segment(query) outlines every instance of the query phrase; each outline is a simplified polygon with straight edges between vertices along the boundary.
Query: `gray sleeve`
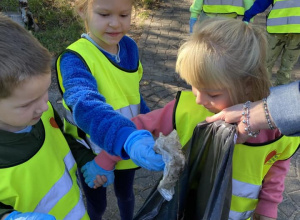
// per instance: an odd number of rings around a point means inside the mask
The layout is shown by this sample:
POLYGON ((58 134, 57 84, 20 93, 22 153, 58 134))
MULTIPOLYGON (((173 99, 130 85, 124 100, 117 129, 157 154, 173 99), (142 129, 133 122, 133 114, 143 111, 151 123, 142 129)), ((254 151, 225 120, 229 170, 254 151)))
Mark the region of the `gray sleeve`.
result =
POLYGON ((271 88, 271 93, 267 100, 269 111, 272 117, 275 124, 284 135, 295 136, 300 136, 300 81, 296 81, 287 85, 284 85, 271 88))

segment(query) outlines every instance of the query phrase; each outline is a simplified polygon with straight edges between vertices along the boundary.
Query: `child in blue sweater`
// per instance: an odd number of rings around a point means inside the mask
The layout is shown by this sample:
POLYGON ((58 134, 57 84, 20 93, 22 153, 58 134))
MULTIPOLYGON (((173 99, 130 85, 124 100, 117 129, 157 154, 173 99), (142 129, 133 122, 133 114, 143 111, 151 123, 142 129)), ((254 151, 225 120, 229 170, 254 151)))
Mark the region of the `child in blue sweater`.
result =
POLYGON ((63 94, 63 103, 66 109, 65 122, 66 132, 70 133, 79 141, 84 142, 98 155, 96 159, 84 166, 81 170, 85 179, 82 183, 87 199, 87 208, 91 219, 101 219, 106 207, 106 187, 100 187, 93 190, 96 174, 106 175, 107 179, 106 186, 114 181, 115 196, 117 196, 121 219, 132 219, 134 207, 133 185, 135 170, 139 166, 152 170, 163 170, 164 166, 161 155, 155 154, 153 149, 154 141, 150 132, 136 130, 135 126, 129 119, 140 113, 145 113, 149 111, 139 91, 139 83, 142 77, 142 66, 139 60, 138 48, 135 42, 126 35, 130 27, 131 18, 132 0, 79 0, 75 2, 76 10, 85 23, 87 33, 83 34, 79 40, 69 46, 58 59, 57 64, 58 77, 63 94), (115 161, 121 160, 118 156, 125 160, 119 161, 116 166, 106 163, 106 158, 111 158, 115 161), (109 156, 110 153, 115 157, 109 156))

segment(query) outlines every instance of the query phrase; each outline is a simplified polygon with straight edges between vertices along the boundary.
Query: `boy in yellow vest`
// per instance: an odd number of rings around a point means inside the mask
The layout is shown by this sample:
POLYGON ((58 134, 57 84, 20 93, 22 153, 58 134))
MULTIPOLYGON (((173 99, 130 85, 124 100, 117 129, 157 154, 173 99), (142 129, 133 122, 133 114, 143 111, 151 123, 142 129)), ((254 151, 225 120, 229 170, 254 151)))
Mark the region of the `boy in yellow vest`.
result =
POLYGON ((264 12, 272 4, 272 8, 270 12, 267 17, 266 29, 268 33, 268 45, 269 43, 268 53, 267 66, 270 77, 272 77, 272 69, 279 56, 281 55, 280 67, 276 74, 275 85, 279 85, 286 84, 291 82, 291 73, 300 55, 300 0, 256 0, 251 8, 245 12, 243 20, 249 22, 251 18, 258 14, 264 12))
MULTIPOLYGON (((195 127, 198 123, 228 107, 238 103, 245 103, 243 109, 243 121, 247 132, 250 137, 246 143, 235 145, 233 157, 232 193, 229 219, 238 220, 252 218, 256 220, 277 219, 277 206, 282 200, 282 194, 284 190, 284 180, 289 168, 290 158, 296 151, 300 142, 300 137, 285 137, 271 124, 273 130, 253 130, 249 121, 250 114, 249 109, 250 102, 260 100, 268 96, 270 83, 265 65, 267 42, 262 30, 258 27, 246 24, 239 20, 222 18, 218 17, 205 20, 199 24, 187 42, 183 44, 179 50, 176 66, 176 70, 185 81, 192 86, 192 91, 185 91, 179 92, 175 100, 167 104, 164 108, 155 110, 147 114, 138 116, 132 119, 138 128, 149 130, 154 136, 158 136, 160 131, 167 136, 175 127, 183 147, 191 138, 195 127)), ((267 102, 263 102, 267 111, 267 102)))
POLYGON ((193 27, 197 20, 199 19, 199 23, 200 22, 207 18, 220 16, 224 17, 233 18, 244 15, 244 12, 249 9, 252 5, 253 4, 253 0, 235 0, 231 1, 211 0, 194 0, 191 6, 190 7, 190 13, 191 11, 189 26, 190 24, 190 33, 194 32, 193 31, 193 27))
POLYGON ((28 31, 7 17, 0 14, 0 137, 0 220, 25 219, 29 220, 82 219, 89 219, 77 181, 76 175, 77 165, 73 157, 77 159, 79 167, 94 159, 94 154, 84 148, 74 139, 69 135, 64 135, 61 130, 62 124, 58 115, 48 101, 48 89, 51 83, 51 55, 28 31))

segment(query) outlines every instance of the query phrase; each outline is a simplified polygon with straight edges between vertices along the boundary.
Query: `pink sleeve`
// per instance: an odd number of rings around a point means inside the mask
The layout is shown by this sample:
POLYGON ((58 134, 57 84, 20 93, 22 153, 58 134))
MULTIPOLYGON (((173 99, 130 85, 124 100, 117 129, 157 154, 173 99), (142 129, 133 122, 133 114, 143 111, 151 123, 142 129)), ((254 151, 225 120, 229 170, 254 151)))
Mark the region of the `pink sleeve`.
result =
POLYGON ((115 166, 116 163, 121 160, 121 157, 117 156, 114 156, 107 153, 106 151, 102 150, 95 158, 95 162, 102 168, 105 170, 113 170, 115 166))
POLYGON ((152 111, 146 114, 141 114, 131 119, 134 123, 138 129, 142 129, 150 131, 154 136, 158 137, 160 132, 161 132, 165 135, 167 135, 171 133, 173 129, 173 121, 172 121, 174 105, 175 105, 175 100, 174 100, 170 102, 163 108, 152 111))
POLYGON ((283 200, 284 182, 286 176, 289 170, 290 164, 290 159, 282 161, 276 161, 270 169, 266 175, 263 182, 259 197, 259 201, 255 211, 258 214, 272 218, 277 218, 277 210, 279 203, 283 200))

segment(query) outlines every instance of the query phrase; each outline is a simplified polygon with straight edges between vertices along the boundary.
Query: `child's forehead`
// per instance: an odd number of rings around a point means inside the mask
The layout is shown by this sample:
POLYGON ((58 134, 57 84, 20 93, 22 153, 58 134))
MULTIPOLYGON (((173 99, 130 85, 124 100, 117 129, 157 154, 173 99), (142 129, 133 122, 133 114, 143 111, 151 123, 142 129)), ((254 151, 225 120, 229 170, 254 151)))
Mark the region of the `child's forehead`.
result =
POLYGON ((203 87, 205 88, 200 88, 197 90, 204 92, 212 93, 219 92, 224 92, 225 90, 226 89, 216 88, 208 88, 210 87, 207 88, 203 87))

